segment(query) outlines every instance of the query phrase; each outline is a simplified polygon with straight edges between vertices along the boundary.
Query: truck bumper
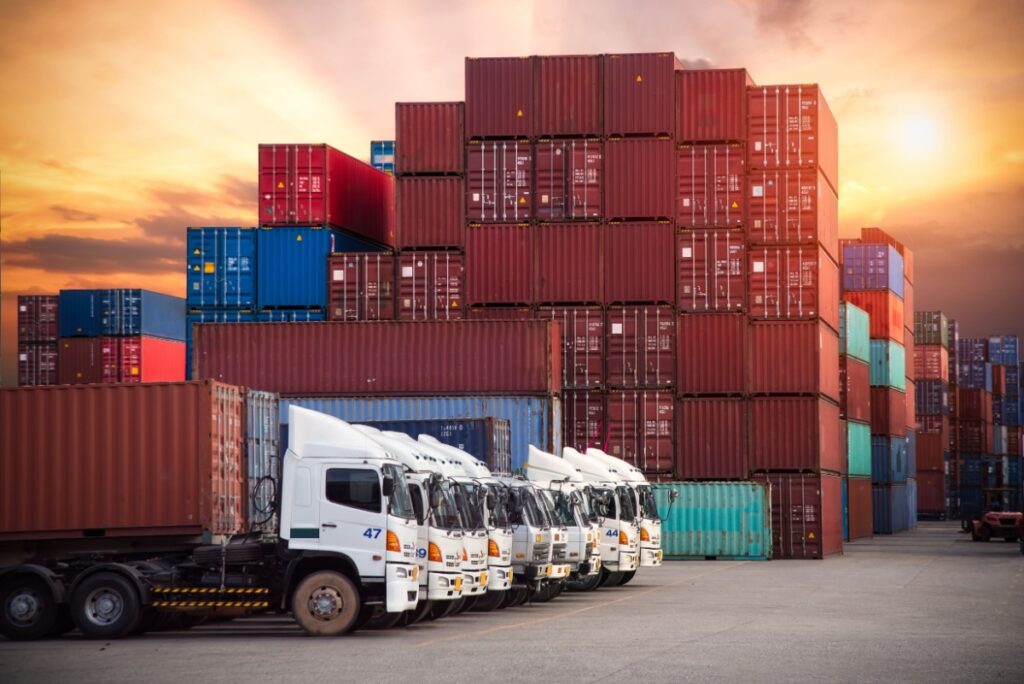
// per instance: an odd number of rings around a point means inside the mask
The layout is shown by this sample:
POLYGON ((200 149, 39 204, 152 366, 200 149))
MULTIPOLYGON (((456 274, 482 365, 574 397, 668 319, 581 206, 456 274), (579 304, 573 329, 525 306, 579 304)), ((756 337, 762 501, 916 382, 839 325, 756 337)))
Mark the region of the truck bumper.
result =
POLYGON ((388 613, 402 612, 416 608, 419 593, 419 584, 418 580, 419 568, 416 564, 388 563, 386 567, 386 609, 388 613))
POLYGON ((587 574, 588 576, 598 574, 602 567, 602 561, 599 556, 595 556, 590 561, 587 574))
POLYGON ((571 574, 571 566, 567 564, 553 564, 551 567, 551 571, 548 577, 553 580, 565 579, 571 574))
POLYGON ((462 596, 463 576, 461 573, 441 573, 435 572, 429 574, 427 597, 431 600, 453 600, 462 596))
POLYGON ((498 567, 500 566, 489 566, 489 573, 487 585, 487 591, 507 591, 512 585, 513 572, 511 566, 498 567))
POLYGON ((489 574, 487 570, 480 570, 476 571, 462 571, 463 581, 463 587, 462 596, 477 596, 486 593, 488 584, 488 576, 489 574))
POLYGON ((640 567, 657 567, 662 565, 662 550, 655 548, 642 548, 640 556, 640 567))
POLYGON ((639 554, 635 552, 633 553, 622 553, 620 554, 618 566, 616 570, 620 572, 628 572, 636 570, 639 564, 639 554))

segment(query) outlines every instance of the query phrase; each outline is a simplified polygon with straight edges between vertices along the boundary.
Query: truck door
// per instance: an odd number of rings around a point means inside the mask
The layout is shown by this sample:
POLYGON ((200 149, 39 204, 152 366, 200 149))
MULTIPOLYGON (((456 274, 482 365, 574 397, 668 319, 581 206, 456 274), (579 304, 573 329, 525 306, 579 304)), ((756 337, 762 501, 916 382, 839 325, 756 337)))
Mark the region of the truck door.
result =
POLYGON ((320 504, 320 551, 332 551, 349 556, 356 564, 361 574, 369 576, 385 576, 385 547, 387 531, 380 475, 377 470, 369 467, 324 465, 323 470, 324 491, 320 504))

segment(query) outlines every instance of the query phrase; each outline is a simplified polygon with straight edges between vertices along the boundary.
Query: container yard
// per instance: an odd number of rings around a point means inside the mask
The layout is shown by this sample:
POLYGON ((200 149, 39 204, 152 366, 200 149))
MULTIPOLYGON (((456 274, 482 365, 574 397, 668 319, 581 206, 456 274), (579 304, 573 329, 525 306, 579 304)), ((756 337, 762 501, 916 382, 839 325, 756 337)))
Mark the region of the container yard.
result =
MULTIPOLYGON (((906 178, 937 184, 936 142, 951 134, 910 119, 886 154, 833 63, 705 58, 676 39, 624 40, 574 51, 557 41, 500 39, 465 55, 406 59, 424 72, 420 84, 372 65, 375 87, 342 98, 325 84, 369 78, 314 69, 328 99, 314 96, 305 77, 272 98, 282 108, 254 127, 205 129, 204 174, 184 181, 148 158, 138 178, 167 175, 150 193, 159 206, 126 218, 52 204, 47 211, 71 223, 138 227, 137 241, 58 234, 35 282, 18 287, 3 362, 17 372, 0 376, 0 669, 4 680, 126 681, 143 666, 160 682, 220 675, 229 680, 316 676, 308 658, 343 659, 347 679, 422 678, 422 655, 445 659, 445 681, 513 673, 511 654, 549 655, 530 677, 555 681, 632 673, 646 679, 898 679, 1020 679, 1024 663, 1004 637, 1024 630, 1024 402, 1020 312, 979 299, 973 251, 959 273, 930 227, 940 209, 906 178), (100 270, 79 275, 61 260, 108 251, 100 270), (322 637, 341 637, 330 655, 313 653, 322 637)), ((30 263, 23 212, 32 201, 16 192, 14 251, 0 253, 19 279, 30 263)), ((769 31, 763 7, 742 20, 769 31)), ((94 192, 107 177, 83 162, 94 192)), ((293 44, 302 60, 323 48, 293 44)), ((324 8, 295 8, 295 16, 325 15, 324 8)))

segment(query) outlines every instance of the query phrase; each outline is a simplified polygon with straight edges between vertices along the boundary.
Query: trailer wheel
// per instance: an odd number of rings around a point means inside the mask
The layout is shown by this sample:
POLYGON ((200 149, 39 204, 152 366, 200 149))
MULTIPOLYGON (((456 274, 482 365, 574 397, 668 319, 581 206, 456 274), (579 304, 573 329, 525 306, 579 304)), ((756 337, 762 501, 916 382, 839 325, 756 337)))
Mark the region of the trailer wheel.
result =
POLYGON ((0 588, 0 604, 2 611, 0 618, 0 633, 12 640, 29 640, 40 639, 51 634, 58 622, 59 610, 51 591, 44 581, 35 576, 25 575, 7 580, 0 588))
POLYGON ((635 577, 636 571, 631 571, 623 573, 622 581, 619 584, 619 586, 623 586, 627 584, 635 577))
POLYGON ((321 571, 309 575, 298 584, 292 596, 292 610, 295 621, 309 634, 315 636, 335 636, 347 633, 352 630, 361 614, 361 600, 358 592, 351 580, 339 573, 331 571, 321 571))
POLYGON ((135 588, 129 580, 119 574, 108 572, 102 572, 86 578, 76 587, 71 600, 71 615, 76 627, 88 638, 97 638, 115 639, 132 633, 142 618, 143 613, 140 600, 135 588))

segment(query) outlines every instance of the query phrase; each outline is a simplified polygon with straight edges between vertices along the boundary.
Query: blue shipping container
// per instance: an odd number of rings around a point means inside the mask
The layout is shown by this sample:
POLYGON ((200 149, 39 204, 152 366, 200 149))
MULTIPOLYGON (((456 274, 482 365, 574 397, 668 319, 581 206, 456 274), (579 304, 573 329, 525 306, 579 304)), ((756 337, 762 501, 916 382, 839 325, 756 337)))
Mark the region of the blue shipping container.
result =
POLYGON ((702 560, 708 558, 760 560, 769 558, 772 549, 770 496, 768 484, 751 482, 672 482, 652 485, 659 515, 662 519, 661 541, 663 553, 666 558, 702 560), (679 493, 676 502, 669 501, 672 491, 679 493))
POLYGON ((254 322, 314 322, 326 320, 326 316, 324 311, 319 309, 268 309, 254 313, 254 322))
POLYGON ((549 452, 562 454, 562 424, 561 403, 557 397, 487 396, 445 397, 340 397, 292 398, 281 400, 281 422, 287 423, 287 406, 294 405, 322 412, 352 422, 495 418, 508 420, 511 432, 510 439, 512 471, 520 469, 527 460, 529 444, 549 452))
POLYGON ((903 483, 907 478, 907 443, 905 437, 894 437, 872 436, 872 482, 880 484, 903 483))
POLYGON ((909 428, 906 432, 906 462, 907 478, 916 478, 917 467, 916 448, 917 443, 916 436, 916 430, 909 428))
POLYGON ((132 288, 117 289, 60 290, 58 302, 58 327, 60 337, 87 337, 144 335, 174 340, 186 340, 185 299, 151 291, 132 288))
POLYGON ((988 361, 993 364, 1011 366, 1017 366, 1020 362, 1020 344, 1019 337, 1015 335, 1008 335, 1006 336, 992 336, 988 338, 988 361))
POLYGON ((890 387, 902 391, 906 391, 906 354, 904 346, 898 343, 887 340, 871 339, 870 344, 870 385, 876 387, 890 387))
POLYGON ((869 244, 857 243, 844 245, 843 250, 843 289, 849 291, 880 290, 890 290, 902 299, 904 295, 904 270, 903 257, 892 246, 884 244, 869 244))
POLYGON ((874 534, 891 534, 908 530, 909 524, 909 512, 908 497, 905 483, 891 485, 872 485, 873 530, 874 534))
POLYGON ((908 478, 906 487, 908 518, 908 528, 912 530, 917 528, 917 514, 918 510, 917 491, 917 482, 915 478, 908 478))
POLYGON ((992 387, 991 368, 987 362, 987 340, 983 338, 961 338, 958 343, 958 369, 957 376, 959 386, 963 388, 976 389, 984 389, 991 392, 992 387))
POLYGON ((186 337, 186 379, 191 379, 191 368, 193 325, 200 323, 246 323, 255 321, 255 315, 252 311, 230 310, 203 310, 199 311, 192 311, 187 314, 186 337))
POLYGON ((1019 487, 1022 483, 1022 460, 1021 456, 1008 456, 1005 460, 1004 464, 1005 472, 1004 478, 1007 485, 1019 487))
POLYGON ((370 157, 372 166, 386 173, 394 174, 394 140, 377 140, 371 142, 371 152, 370 157))
POLYGON ((842 522, 842 535, 844 541, 850 541, 849 536, 849 513, 848 490, 848 479, 843 476, 841 487, 842 522))
POLYGON ((941 380, 918 380, 915 387, 915 416, 949 415, 949 385, 941 380))
POLYGON ((258 230, 253 228, 225 227, 204 227, 187 229, 187 288, 186 301, 189 309, 229 308, 238 309, 250 309, 256 307, 256 239, 258 230))
POLYGON ((981 483, 961 483, 958 493, 959 503, 959 513, 962 518, 972 518, 978 515, 982 512, 984 498, 981 483))
POLYGON ((840 305, 840 353, 870 364, 870 318, 868 313, 852 304, 843 301, 840 305))

